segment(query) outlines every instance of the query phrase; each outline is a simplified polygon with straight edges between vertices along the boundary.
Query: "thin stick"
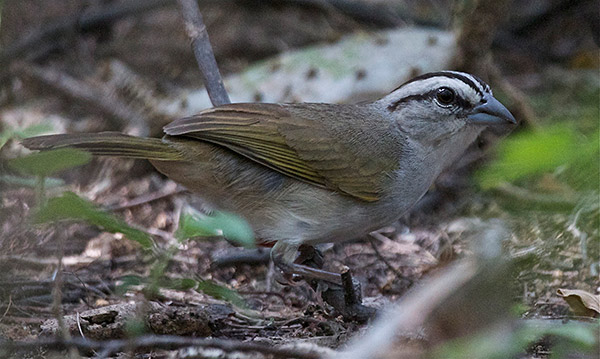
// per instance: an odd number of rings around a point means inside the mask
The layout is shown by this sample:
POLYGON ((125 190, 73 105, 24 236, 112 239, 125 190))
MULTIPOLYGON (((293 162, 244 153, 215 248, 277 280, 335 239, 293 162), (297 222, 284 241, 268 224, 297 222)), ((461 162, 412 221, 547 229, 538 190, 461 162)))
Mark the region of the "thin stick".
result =
POLYGON ((48 349, 61 350, 68 348, 75 348, 85 350, 95 350, 103 355, 108 355, 128 349, 156 349, 175 350, 181 348, 196 346, 198 347, 219 349, 225 352, 254 352, 272 355, 275 358, 319 359, 320 355, 313 351, 288 348, 280 348, 270 345, 258 343, 218 339, 210 339, 190 337, 146 335, 127 340, 118 340, 98 341, 81 338, 76 338, 65 340, 58 338, 45 338, 28 342, 13 342, 0 340, 0 353, 5 355, 18 350, 44 347, 48 349))
POLYGON ((170 186, 176 188, 170 188, 164 189, 154 192, 147 194, 141 195, 125 202, 121 204, 120 203, 109 205, 105 207, 107 210, 114 211, 118 211, 138 206, 156 201, 162 199, 178 195, 187 191, 185 188, 177 186, 170 186))
POLYGON ((196 0, 178 0, 178 1, 184 20, 186 32, 192 41, 192 48, 201 72, 204 84, 206 88, 212 104, 216 106, 227 104, 231 102, 224 86, 216 61, 202 17, 196 0))
MULTIPOLYGON (((63 283, 63 262, 66 238, 70 231, 58 233, 58 263, 55 276, 52 296, 53 298, 52 311, 58 323, 59 337, 64 340, 70 340, 71 336, 69 331, 65 325, 62 310, 62 301, 63 295, 62 291, 63 283)), ((70 348, 68 358, 76 358, 77 356, 74 348, 70 348)))
MULTIPOLYGON (((7 308, 6 309, 2 316, 1 318, 0 316, 0 323, 6 317, 12 305, 12 295, 9 295, 7 308)), ((285 304, 285 299, 284 302, 285 304)))
POLYGON ((369 241, 374 251, 376 256, 399 278, 402 278, 403 276, 379 251, 376 244, 375 245, 374 239, 379 239, 377 240, 382 241, 386 239, 387 238, 380 233, 376 231, 369 233, 369 241))
POLYGON ((37 178, 36 191, 36 204, 40 207, 44 206, 45 204, 45 180, 46 180, 44 176, 38 176, 37 178))

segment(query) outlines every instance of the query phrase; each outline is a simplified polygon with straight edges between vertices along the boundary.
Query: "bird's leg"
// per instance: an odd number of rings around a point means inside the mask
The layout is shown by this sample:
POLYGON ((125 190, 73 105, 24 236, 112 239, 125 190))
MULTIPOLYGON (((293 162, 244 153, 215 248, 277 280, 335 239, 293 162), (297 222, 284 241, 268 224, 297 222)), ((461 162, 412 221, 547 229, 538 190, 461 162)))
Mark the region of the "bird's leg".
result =
POLYGON ((315 246, 307 245, 301 245, 298 249, 299 254, 294 262, 298 264, 303 264, 309 266, 313 268, 317 268, 322 269, 324 264, 323 256, 320 250, 318 250, 315 246))
POLYGON ((315 262, 319 265, 319 258, 313 258, 319 255, 313 247, 292 245, 278 241, 272 249, 271 254, 272 259, 275 265, 286 274, 294 274, 303 276, 312 287, 322 286, 321 294, 323 299, 347 319, 361 322, 365 322, 375 314, 375 309, 362 305, 362 300, 360 283, 353 279, 347 267, 342 275, 311 267, 300 263, 304 260, 318 259, 315 262), (296 256, 298 249, 300 249, 300 256, 296 256))
POLYGON ((342 285, 342 280, 340 275, 335 273, 326 271, 321 269, 313 268, 303 264, 296 263, 296 258, 299 245, 289 244, 282 241, 278 241, 271 250, 271 257, 275 265, 286 274, 293 274, 302 276, 308 278, 325 281, 333 284, 342 285))

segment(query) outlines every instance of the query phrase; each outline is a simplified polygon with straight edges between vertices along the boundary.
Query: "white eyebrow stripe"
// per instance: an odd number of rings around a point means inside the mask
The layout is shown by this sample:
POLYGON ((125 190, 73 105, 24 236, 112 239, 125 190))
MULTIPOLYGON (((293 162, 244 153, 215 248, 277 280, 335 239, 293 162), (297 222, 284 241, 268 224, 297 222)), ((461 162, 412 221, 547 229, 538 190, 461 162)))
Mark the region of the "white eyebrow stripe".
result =
MULTIPOLYGON (((481 95, 474 89, 470 85, 459 79, 442 76, 437 76, 428 78, 411 82, 393 92, 395 98, 400 99, 410 96, 423 95, 441 87, 448 87, 456 91, 458 95, 473 104, 478 103, 481 99, 481 95)), ((478 83, 475 79, 475 83, 478 83)))

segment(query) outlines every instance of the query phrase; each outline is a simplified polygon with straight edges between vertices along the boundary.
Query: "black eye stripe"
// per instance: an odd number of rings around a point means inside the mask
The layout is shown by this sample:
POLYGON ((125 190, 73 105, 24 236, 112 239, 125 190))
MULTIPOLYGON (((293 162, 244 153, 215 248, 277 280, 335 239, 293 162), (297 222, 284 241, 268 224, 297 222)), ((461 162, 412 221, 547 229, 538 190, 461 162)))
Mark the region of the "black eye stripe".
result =
POLYGON ((392 112, 403 106, 408 103, 414 101, 421 101, 429 99, 433 97, 437 91, 438 90, 434 90, 424 94, 410 95, 395 101, 391 104, 388 107, 388 111, 392 112))
MULTIPOLYGON (((418 101, 433 100, 436 96, 438 92, 438 89, 436 89, 423 94, 410 95, 395 101, 386 108, 391 112, 396 111, 396 110, 413 101, 418 101)), ((471 103, 460 96, 461 95, 455 94, 455 102, 457 106, 462 109, 469 109, 473 107, 471 103)))
POLYGON ((461 97, 457 95, 455 100, 458 107, 464 110, 468 110, 473 108, 474 106, 473 104, 461 97))

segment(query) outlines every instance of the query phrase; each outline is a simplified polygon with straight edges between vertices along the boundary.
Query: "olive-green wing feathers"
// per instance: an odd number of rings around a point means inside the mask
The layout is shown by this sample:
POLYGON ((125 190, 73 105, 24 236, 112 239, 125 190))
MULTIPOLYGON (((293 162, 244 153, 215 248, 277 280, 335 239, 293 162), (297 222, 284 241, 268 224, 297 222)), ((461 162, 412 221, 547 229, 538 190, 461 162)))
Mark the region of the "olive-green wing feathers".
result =
POLYGON ((355 109, 342 105, 317 104, 289 105, 267 104, 232 104, 204 111, 194 116, 174 121, 165 127, 165 133, 172 136, 185 136, 207 141, 226 147, 259 163, 289 176, 320 186, 342 192, 367 201, 379 200, 383 183, 396 167, 400 147, 390 134, 389 122, 366 113, 361 121, 346 121, 352 116, 361 118, 355 109))

